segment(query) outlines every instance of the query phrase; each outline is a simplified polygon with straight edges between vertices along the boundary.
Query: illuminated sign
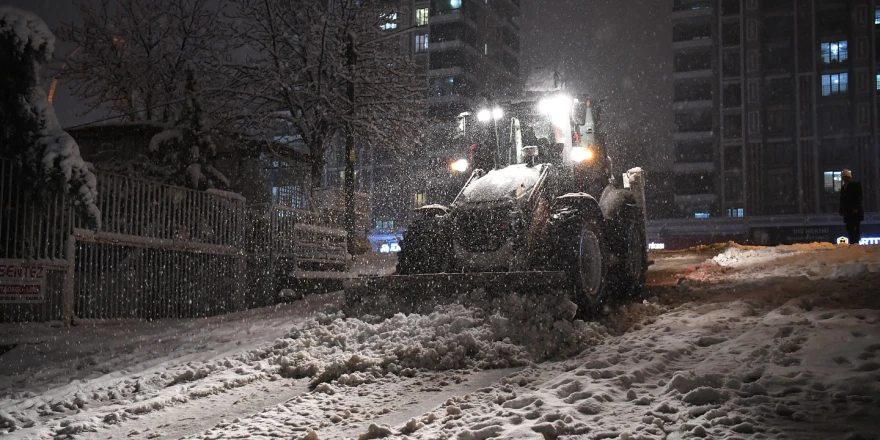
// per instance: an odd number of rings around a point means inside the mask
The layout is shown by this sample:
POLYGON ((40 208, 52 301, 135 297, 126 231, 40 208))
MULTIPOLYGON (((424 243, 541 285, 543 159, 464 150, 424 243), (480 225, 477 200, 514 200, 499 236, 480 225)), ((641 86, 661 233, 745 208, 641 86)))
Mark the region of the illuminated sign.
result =
POLYGON ((663 250, 665 249, 665 245, 664 243, 660 243, 650 242, 648 245, 648 249, 651 250, 663 250))
POLYGON ((379 251, 381 253, 395 253, 400 252, 401 249, 399 244, 395 242, 391 242, 393 243, 386 243, 381 245, 379 251))
MULTIPOLYGON (((860 238, 859 245, 880 245, 880 237, 868 237, 864 238, 860 238)), ((844 244, 849 244, 849 238, 842 236, 836 239, 836 243, 839 245, 844 244)))

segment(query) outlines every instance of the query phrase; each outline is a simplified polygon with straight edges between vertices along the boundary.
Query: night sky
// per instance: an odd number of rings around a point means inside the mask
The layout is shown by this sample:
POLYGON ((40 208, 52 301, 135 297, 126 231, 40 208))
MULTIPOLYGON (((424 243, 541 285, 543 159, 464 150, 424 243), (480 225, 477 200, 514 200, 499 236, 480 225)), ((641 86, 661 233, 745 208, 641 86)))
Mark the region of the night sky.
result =
POLYGON ((618 173, 625 167, 637 165, 652 169, 671 167, 673 118, 671 110, 671 1, 641 0, 522 0, 523 20, 523 74, 531 66, 559 66, 566 74, 569 89, 603 100, 605 126, 613 156, 618 161, 614 167, 618 173))
MULTIPOLYGON (((671 91, 671 39, 670 2, 651 0, 522 0, 522 34, 523 48, 522 71, 524 75, 533 67, 557 67, 566 73, 569 89, 604 100, 606 131, 617 162, 617 172, 628 166, 650 164, 653 169, 671 167, 672 134, 671 91)), ((76 10, 68 0, 0 0, 4 4, 9 4, 28 9, 38 14, 54 29, 62 20, 76 19, 76 10)), ((104 115, 78 116, 83 110, 63 87, 59 87, 54 101, 62 127, 99 119, 104 115)), ((56 58, 63 59, 71 47, 59 43, 56 58)))

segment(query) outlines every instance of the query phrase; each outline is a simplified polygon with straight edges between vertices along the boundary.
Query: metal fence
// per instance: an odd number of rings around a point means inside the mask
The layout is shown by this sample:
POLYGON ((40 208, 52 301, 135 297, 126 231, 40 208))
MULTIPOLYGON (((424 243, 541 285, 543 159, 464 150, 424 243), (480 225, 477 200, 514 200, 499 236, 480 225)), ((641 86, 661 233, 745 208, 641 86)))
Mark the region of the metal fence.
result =
POLYGON ((74 259, 75 276, 74 315, 79 319, 114 319, 137 318, 143 319, 206 316, 242 309, 246 303, 243 241, 245 237, 246 213, 245 200, 236 194, 213 191, 198 191, 110 173, 96 172, 98 195, 96 203, 101 212, 101 227, 95 231, 86 229, 79 219, 75 222, 74 233, 76 244, 74 259))
POLYGON ((39 196, 23 189, 18 183, 22 177, 22 173, 12 161, 0 159, 0 273, 0 322, 19 321, 61 321, 64 313, 64 293, 72 281, 70 267, 67 257, 71 252, 69 239, 72 228, 72 212, 62 195, 39 196), (35 268, 43 272, 41 279, 17 279, 7 273, 24 267, 35 268), (41 284, 39 294, 22 295, 22 288, 26 288, 33 280, 41 284))
MULTIPOLYGON (((279 277, 290 276, 305 257, 332 263, 347 262, 344 231, 307 224, 309 212, 275 206, 248 208, 240 195, 219 191, 197 191, 100 171, 96 172, 101 228, 90 231, 82 219, 76 218, 63 196, 54 196, 49 200, 40 200, 20 185, 13 162, 0 159, 0 277, 0 294, 5 283, 23 284, 21 279, 4 278, 3 263, 16 268, 39 266, 47 271, 40 281, 43 294, 27 303, 10 295, 0 296, 0 321, 63 321, 98 319, 146 319, 207 316, 274 303, 279 277)), ((15 286, 16 292, 24 292, 28 287, 15 286)))

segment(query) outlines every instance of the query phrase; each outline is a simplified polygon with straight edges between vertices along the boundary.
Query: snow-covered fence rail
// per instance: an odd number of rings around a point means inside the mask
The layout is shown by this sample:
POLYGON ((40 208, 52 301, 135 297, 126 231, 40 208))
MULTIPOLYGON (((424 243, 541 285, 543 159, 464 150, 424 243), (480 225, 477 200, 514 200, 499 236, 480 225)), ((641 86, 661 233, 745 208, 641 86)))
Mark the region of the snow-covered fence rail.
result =
POLYGON ((119 319, 132 318, 147 319, 177 317, 208 316, 246 308, 244 240, 247 216, 244 198, 236 194, 214 191, 198 191, 110 173, 97 172, 98 206, 101 211, 101 227, 93 232, 77 221, 74 230, 76 240, 75 259, 75 316, 79 319, 119 319))
POLYGON ((72 281, 67 258, 69 236, 72 226, 72 212, 62 195, 38 197, 20 184, 19 171, 12 161, 0 158, 0 322, 21 321, 60 321, 64 313, 64 283, 72 281))
MULTIPOLYGON (((102 223, 99 234, 112 234, 185 243, 239 247, 243 238, 242 230, 245 220, 244 199, 236 194, 219 191, 201 191, 161 184, 153 181, 104 172, 96 172, 98 195, 96 203, 101 212, 102 223)), ((77 229, 85 229, 81 222, 76 222, 77 229)))
POLYGON ((78 320, 107 319, 151 319, 214 315, 272 303, 286 279, 317 271, 345 270, 349 261, 343 230, 322 225, 311 212, 274 205, 248 207, 243 196, 219 191, 197 191, 97 170, 97 205, 101 212, 101 226, 95 231, 75 215, 68 200, 59 195, 40 200, 21 185, 11 161, 0 160, 0 321, 58 321, 69 323, 78 320))

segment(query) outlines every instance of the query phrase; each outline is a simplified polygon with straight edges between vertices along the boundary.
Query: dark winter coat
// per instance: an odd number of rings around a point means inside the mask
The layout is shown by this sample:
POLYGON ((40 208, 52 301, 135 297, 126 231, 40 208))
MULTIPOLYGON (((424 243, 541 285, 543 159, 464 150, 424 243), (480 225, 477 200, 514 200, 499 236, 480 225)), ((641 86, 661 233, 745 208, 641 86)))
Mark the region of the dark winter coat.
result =
POLYGON ((860 183, 855 181, 851 181, 842 186, 840 193, 840 213, 844 218, 845 223, 860 221, 864 221, 864 213, 862 187, 860 183))

